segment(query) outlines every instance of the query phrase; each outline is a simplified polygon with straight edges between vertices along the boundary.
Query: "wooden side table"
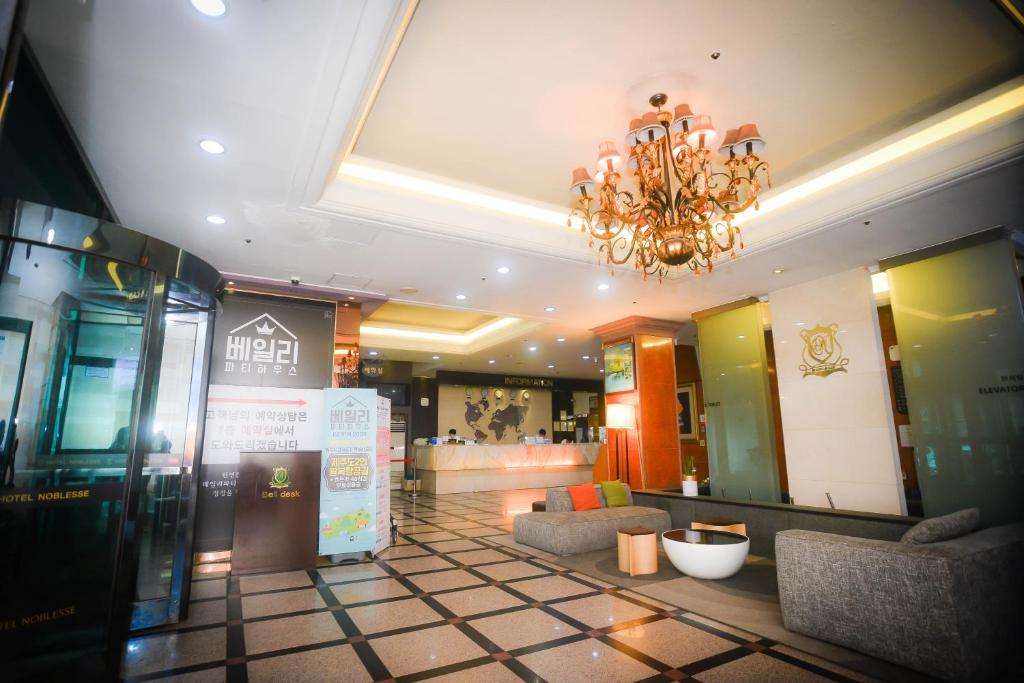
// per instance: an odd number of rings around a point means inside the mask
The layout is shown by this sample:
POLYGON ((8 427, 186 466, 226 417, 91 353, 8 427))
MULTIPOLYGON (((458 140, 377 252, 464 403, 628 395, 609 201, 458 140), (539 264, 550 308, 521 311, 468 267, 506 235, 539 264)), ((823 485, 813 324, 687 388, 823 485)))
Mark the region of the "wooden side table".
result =
POLYGON ((620 528, 617 533, 618 561, 619 570, 632 576, 643 574, 652 574, 658 572, 657 535, 653 529, 642 527, 620 528))
POLYGON ((747 532, 745 524, 737 520, 719 516, 710 516, 696 520, 691 523, 691 529, 698 530, 724 531, 728 532, 737 533, 746 536, 747 532))

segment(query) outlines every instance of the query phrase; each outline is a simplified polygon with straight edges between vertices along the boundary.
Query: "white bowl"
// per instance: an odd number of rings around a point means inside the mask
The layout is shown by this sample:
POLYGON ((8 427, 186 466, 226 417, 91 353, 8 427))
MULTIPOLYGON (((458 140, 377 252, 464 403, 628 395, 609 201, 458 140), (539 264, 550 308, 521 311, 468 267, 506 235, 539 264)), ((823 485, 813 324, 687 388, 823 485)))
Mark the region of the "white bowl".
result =
POLYGON ((735 575, 742 567, 749 551, 749 538, 735 534, 729 533, 730 536, 743 538, 741 542, 719 544, 686 542, 671 539, 666 536, 674 531, 683 531, 689 534, 701 534, 698 530, 678 529, 662 533, 662 544, 670 561, 677 570, 693 578, 706 579, 723 579, 735 575))

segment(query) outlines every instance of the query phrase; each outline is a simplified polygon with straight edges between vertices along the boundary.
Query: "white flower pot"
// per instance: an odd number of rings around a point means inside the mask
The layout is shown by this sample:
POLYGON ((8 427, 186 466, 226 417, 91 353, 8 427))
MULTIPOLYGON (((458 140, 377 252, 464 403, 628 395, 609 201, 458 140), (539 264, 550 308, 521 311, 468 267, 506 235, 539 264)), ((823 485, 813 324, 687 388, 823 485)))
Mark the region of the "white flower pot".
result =
POLYGON ((684 496, 690 497, 694 497, 698 496, 698 482, 694 480, 682 480, 682 492, 684 496))

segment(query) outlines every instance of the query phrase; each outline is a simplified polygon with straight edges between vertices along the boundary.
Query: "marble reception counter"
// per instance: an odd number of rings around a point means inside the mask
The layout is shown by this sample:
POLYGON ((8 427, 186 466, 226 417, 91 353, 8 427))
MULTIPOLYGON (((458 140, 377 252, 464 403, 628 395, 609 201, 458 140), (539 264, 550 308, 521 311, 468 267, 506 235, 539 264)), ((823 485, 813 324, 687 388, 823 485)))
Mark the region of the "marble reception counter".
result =
POLYGON ((542 445, 528 444, 462 445, 418 446, 414 449, 422 490, 434 493, 450 493, 569 485, 592 481, 592 473, 601 445, 595 443, 542 445))

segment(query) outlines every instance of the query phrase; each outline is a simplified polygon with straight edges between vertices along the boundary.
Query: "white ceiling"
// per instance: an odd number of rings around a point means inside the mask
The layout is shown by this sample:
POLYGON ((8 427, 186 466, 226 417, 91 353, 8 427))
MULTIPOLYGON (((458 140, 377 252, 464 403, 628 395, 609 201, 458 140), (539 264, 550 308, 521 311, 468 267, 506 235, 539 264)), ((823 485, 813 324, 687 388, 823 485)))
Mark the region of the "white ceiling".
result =
POLYGON ((658 91, 669 94, 669 106, 688 101, 695 112, 711 114, 720 131, 753 121, 766 139, 774 183, 782 184, 908 126, 1020 72, 1024 39, 993 3, 949 0, 861 0, 841 3, 816 0, 701 2, 650 0, 641 3, 582 0, 499 2, 432 0, 420 4, 355 150, 358 155, 558 205, 565 204, 571 169, 593 166, 599 142, 612 139, 621 151, 629 119, 652 109, 647 98, 658 91))
MULTIPOLYGON (((439 368, 545 375, 551 362, 562 376, 597 377, 596 368, 581 359, 599 348, 588 329, 632 314, 684 321, 697 310, 794 284, 995 225, 1022 222, 1024 118, 1017 114, 753 223, 746 230, 748 250, 706 278, 644 283, 631 272, 599 269, 578 232, 336 176, 338 158, 352 140, 410 5, 400 0, 231 1, 225 17, 205 19, 184 0, 174 2, 33 0, 27 32, 49 79, 123 223, 182 246, 226 272, 326 285, 433 306, 453 306, 544 323, 525 337, 539 344, 534 355, 519 338, 462 358, 442 358, 439 368), (218 139, 229 151, 218 158, 206 155, 195 145, 203 136, 218 139), (204 222, 209 213, 228 218, 222 227, 204 222), (1008 163, 985 174, 970 175, 997 162, 1008 163)), ((630 105, 662 80, 671 95, 692 90, 691 103, 709 107, 719 125, 757 120, 768 140, 774 180, 796 179, 992 84, 1020 69, 1024 41, 990 3, 887 3, 644 3, 654 33, 695 23, 704 27, 631 54, 622 25, 626 3, 492 3, 431 1, 420 3, 356 147, 362 158, 406 172, 561 204, 569 168, 591 160, 593 146, 606 136, 618 140, 630 105), (680 7, 707 14, 677 16, 680 7)), ((434 362, 413 352, 383 348, 385 357, 415 361, 428 370, 434 362)))

